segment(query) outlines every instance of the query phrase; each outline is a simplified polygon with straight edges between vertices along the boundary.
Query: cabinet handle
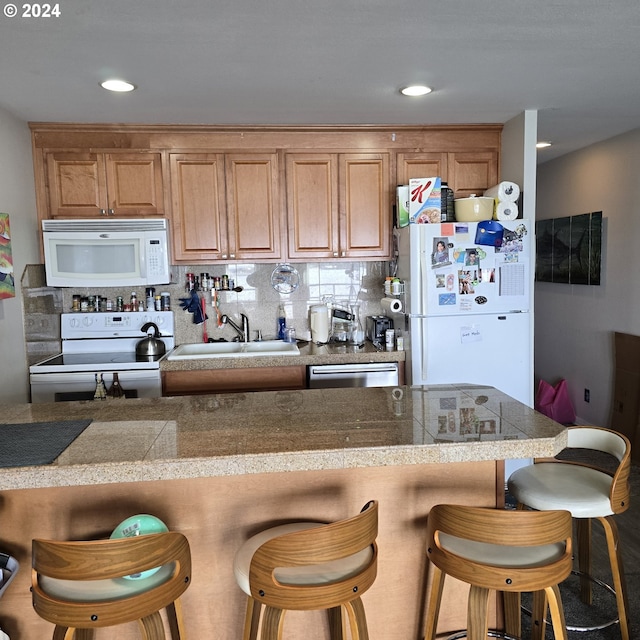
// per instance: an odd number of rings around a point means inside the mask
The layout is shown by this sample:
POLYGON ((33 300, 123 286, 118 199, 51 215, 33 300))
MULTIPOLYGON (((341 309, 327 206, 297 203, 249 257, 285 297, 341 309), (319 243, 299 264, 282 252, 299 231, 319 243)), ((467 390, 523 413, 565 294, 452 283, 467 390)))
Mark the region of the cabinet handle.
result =
POLYGON ((113 209, 109 209, 108 211, 108 215, 113 215, 115 214, 115 210, 113 209))
POLYGON ((338 257, 338 252, 333 252, 333 257, 338 257))
POLYGON ((344 251, 341 252, 341 257, 346 257, 346 252, 344 251))
POLYGON ((106 210, 104 209, 100 209, 100 215, 106 215, 106 210))
POLYGON ((227 257, 227 254, 223 254, 221 255, 222 259, 227 259, 228 255, 227 257))
POLYGON ((235 257, 235 254, 230 254, 229 257, 231 259, 235 259, 236 255, 235 257))

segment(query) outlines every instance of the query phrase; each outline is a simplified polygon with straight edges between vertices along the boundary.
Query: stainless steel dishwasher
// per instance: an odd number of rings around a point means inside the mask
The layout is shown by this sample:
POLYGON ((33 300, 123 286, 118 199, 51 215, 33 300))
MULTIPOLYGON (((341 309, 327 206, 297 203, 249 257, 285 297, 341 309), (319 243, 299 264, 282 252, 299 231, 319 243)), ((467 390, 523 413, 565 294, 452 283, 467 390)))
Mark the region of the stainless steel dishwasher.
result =
POLYGON ((377 363, 347 364, 343 365, 309 365, 308 370, 308 388, 357 387, 368 387, 399 386, 399 370, 397 362, 381 362, 377 363))

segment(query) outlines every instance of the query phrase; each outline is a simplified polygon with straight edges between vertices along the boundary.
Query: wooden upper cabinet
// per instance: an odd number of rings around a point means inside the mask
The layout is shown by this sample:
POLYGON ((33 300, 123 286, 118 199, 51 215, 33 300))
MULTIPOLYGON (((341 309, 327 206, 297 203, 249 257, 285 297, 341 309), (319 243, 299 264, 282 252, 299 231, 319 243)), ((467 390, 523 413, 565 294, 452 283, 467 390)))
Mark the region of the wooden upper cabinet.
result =
POLYGON ((160 153, 146 152, 142 153, 120 153, 106 154, 105 158, 109 209, 114 211, 115 215, 132 216, 164 215, 162 166, 160 153))
POLYGON ((277 259, 281 257, 279 178, 277 155, 269 153, 225 154, 226 189, 229 241, 229 258, 238 260, 253 259, 277 259))
POLYGON ((278 176, 276 154, 242 154, 186 153, 182 154, 170 154, 170 165, 172 200, 173 256, 176 261, 196 263, 203 263, 220 260, 238 260, 268 258, 279 258, 281 252, 278 195, 278 176))
POLYGON ((396 157, 397 168, 396 173, 399 185, 406 185, 411 178, 420 178, 438 176, 448 183, 449 187, 453 189, 456 198, 467 197, 472 194, 481 195, 484 190, 498 183, 498 151, 466 151, 464 152, 432 152, 398 153, 396 157))
POLYGON ((455 198, 464 198, 472 194, 481 195, 485 190, 498 183, 498 153, 493 151, 479 151, 477 152, 463 152, 451 153, 448 164, 449 172, 449 185, 454 191, 455 198))
POLYGON ((388 258, 390 254, 391 218, 389 154, 385 153, 373 154, 357 153, 340 155, 339 180, 340 216, 340 250, 339 257, 354 258, 388 258))
POLYGON ((417 153, 397 153, 397 185, 408 185, 410 179, 414 178, 437 177, 441 177, 443 181, 447 181, 448 155, 446 152, 441 153, 435 152, 427 152, 417 153))
POLYGON ((388 258, 390 247, 391 213, 389 198, 389 154, 356 153, 352 154, 303 154, 291 153, 286 156, 287 209, 288 219, 288 255, 290 259, 388 258))
POLYGON ((48 215, 53 218, 80 217, 90 217, 108 215, 138 217, 164 214, 161 154, 148 152, 136 153, 116 153, 108 154, 96 153, 52 152, 45 155, 48 184, 48 215))
POLYGON ((172 200, 172 228, 173 258, 177 261, 188 261, 195 262, 228 259, 225 186, 224 154, 201 154, 170 154, 170 169, 172 200))
POLYGON ((287 154, 286 159, 287 218, 288 224, 288 258, 333 258, 339 250, 338 213, 338 154, 287 154))
POLYGON ((84 153, 51 153, 46 156, 49 202, 48 213, 50 217, 92 217, 106 214, 107 203, 106 174, 104 166, 104 156, 100 154, 84 153))

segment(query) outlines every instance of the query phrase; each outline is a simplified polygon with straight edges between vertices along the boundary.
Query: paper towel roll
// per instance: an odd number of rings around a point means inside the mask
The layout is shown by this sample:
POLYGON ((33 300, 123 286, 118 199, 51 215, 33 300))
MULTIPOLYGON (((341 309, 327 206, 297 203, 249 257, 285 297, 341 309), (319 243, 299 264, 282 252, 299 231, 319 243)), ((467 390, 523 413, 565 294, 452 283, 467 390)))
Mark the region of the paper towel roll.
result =
POLYGON ((386 297, 381 300, 381 304, 383 311, 387 312, 396 313, 402 313, 402 304, 400 300, 395 298, 390 298, 386 297))
POLYGON ((494 219, 500 221, 509 221, 517 219, 518 215, 518 206, 516 202, 500 201, 496 201, 494 212, 494 219))
POLYGON ((504 181, 484 191, 484 196, 496 198, 501 201, 516 202, 520 195, 520 188, 515 182, 504 181))

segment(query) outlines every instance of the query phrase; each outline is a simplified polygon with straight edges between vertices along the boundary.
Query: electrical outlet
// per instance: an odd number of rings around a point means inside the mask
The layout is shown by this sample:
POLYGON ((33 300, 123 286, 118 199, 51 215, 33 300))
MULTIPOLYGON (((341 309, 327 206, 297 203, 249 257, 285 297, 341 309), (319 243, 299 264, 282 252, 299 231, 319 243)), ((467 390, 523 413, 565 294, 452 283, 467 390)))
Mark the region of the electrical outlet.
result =
POLYGON ((587 403, 591 402, 590 401, 590 390, 586 388, 584 390, 584 401, 587 403))

